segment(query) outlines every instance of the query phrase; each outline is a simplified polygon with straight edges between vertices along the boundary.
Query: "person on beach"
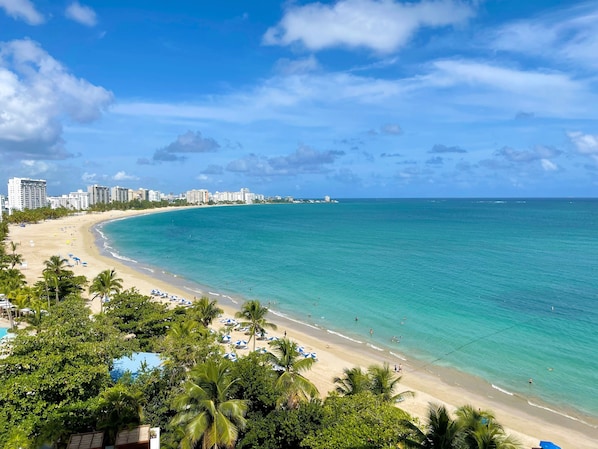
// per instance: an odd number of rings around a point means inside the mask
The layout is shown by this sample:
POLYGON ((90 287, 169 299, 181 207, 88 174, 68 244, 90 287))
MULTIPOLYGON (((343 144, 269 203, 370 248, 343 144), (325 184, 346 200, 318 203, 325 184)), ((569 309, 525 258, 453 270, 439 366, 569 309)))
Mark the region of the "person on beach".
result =
POLYGON ((373 330, 371 327, 369 332, 370 334, 370 336, 373 336, 374 331, 373 330))

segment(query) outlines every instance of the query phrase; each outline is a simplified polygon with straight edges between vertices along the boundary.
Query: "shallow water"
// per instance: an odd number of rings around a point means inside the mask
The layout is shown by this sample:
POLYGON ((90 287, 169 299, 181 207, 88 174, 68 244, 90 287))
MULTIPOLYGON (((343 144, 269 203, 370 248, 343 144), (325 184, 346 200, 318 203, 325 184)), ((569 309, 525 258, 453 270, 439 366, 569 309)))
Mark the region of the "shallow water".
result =
POLYGON ((419 360, 420 364, 452 367, 484 378, 503 394, 514 393, 555 406, 573 408, 598 417, 598 392, 594 387, 598 365, 594 350, 598 345, 598 240, 596 236, 598 201, 589 200, 517 200, 507 201, 455 200, 349 200, 334 204, 270 205, 192 209, 144 216, 103 224, 102 229, 114 254, 143 264, 148 269, 160 268, 224 294, 260 299, 278 313, 330 330, 379 349, 419 360))

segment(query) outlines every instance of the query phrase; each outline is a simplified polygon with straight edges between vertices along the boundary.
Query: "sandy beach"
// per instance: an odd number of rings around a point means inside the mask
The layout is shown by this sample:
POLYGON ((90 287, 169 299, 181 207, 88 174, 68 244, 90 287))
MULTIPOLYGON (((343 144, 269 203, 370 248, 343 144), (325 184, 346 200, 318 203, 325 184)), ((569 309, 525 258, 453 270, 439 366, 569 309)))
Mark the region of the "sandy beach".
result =
MULTIPOLYGON (((444 403, 451 409, 468 403, 480 408, 493 410, 498 420, 528 448, 537 447, 540 440, 553 441, 564 449, 594 449, 598 444, 598 422, 584 423, 544 409, 530 406, 520 398, 500 393, 479 379, 446 369, 421 368, 415 360, 402 361, 402 389, 414 391, 417 395, 401 403, 401 408, 424 421, 429 403, 444 403)), ((11 226, 8 239, 19 244, 17 251, 22 254, 26 265, 22 270, 30 284, 39 280, 44 261, 54 254, 66 258, 72 253, 82 261, 71 268, 77 275, 85 275, 90 280, 105 269, 114 269, 123 280, 124 288, 136 287, 141 293, 149 295, 152 288, 191 299, 194 295, 185 285, 184 281, 168 273, 154 274, 144 270, 136 270, 134 266, 107 255, 96 246, 92 227, 102 221, 117 219, 139 214, 159 213, 175 209, 151 211, 115 211, 93 214, 83 214, 26 226, 11 226)), ((317 353, 318 361, 308 376, 317 386, 322 395, 334 389, 333 377, 341 375, 344 368, 356 366, 366 367, 374 363, 388 362, 393 366, 398 360, 388 358, 388 354, 353 343, 337 335, 270 314, 269 319, 278 325, 278 330, 270 333, 281 336, 284 332, 308 351, 317 353)), ((225 316, 232 317, 244 299, 214 295, 225 316)), ((100 311, 99 299, 91 302, 93 311, 100 311)))

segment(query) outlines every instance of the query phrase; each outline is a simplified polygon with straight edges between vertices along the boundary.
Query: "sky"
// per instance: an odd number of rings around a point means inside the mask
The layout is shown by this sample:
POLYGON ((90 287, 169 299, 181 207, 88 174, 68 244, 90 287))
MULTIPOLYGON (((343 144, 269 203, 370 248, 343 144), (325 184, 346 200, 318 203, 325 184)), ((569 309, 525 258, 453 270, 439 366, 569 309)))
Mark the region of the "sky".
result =
POLYGON ((302 198, 476 197, 598 197, 598 1, 510 0, 355 0, 319 1, 226 0, 211 2, 188 0, 0 0, 0 194, 6 194, 9 177, 47 179, 48 195, 62 195, 93 184, 151 189, 176 194, 189 190, 232 191, 248 188, 253 192, 302 198))

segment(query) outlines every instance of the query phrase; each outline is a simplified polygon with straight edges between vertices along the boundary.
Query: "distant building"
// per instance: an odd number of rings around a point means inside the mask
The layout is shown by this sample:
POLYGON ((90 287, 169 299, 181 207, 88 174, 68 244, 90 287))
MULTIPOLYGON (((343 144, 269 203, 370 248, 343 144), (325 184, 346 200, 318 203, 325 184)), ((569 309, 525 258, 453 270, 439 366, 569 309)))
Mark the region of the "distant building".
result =
POLYGON ((185 196, 187 203, 192 204, 207 204, 209 201, 209 191, 204 189, 197 190, 191 190, 186 192, 185 196))
POLYGON ((89 205, 102 204, 106 204, 110 202, 110 188, 105 186, 93 185, 86 187, 89 194, 89 205))
POLYGON ((129 190, 130 189, 122 187, 116 186, 110 188, 110 192, 111 202, 118 202, 125 203, 129 202, 129 190))
POLYGON ((2 195, 0 195, 0 222, 2 222, 3 218, 3 216, 2 216, 5 210, 5 197, 2 195))
POLYGON ((159 191, 151 190, 151 188, 148 192, 148 200, 151 202, 160 202, 161 200, 161 194, 159 191))
POLYGON ((45 207, 47 206, 46 187, 46 180, 37 180, 25 178, 11 178, 8 182, 8 205, 9 211, 16 210, 22 211, 26 209, 35 209, 45 207))

